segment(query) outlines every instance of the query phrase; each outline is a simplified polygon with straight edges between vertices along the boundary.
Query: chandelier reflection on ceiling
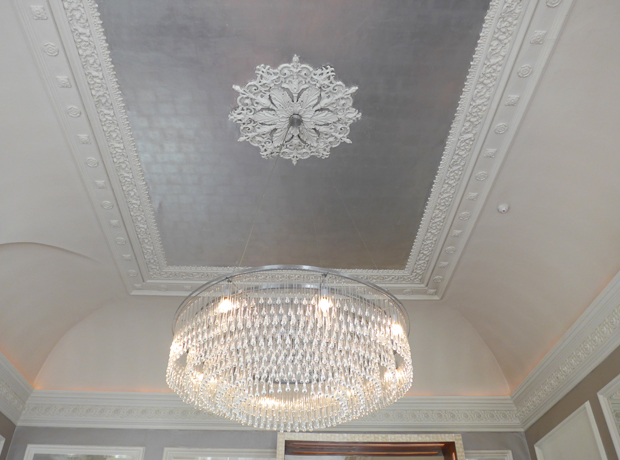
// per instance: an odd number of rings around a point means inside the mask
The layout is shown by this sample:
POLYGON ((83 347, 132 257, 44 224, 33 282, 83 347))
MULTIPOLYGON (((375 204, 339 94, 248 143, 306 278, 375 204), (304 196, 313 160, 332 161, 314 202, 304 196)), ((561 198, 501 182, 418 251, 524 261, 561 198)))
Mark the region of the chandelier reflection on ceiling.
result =
POLYGON ((328 158, 332 147, 338 146, 341 142, 350 143, 348 137, 350 124, 360 119, 361 113, 352 107, 352 95, 358 87, 347 87, 336 79, 334 68, 328 65, 315 69, 308 65, 300 63, 299 58, 295 55, 292 63, 282 64, 276 70, 267 65, 259 65, 256 69, 257 77, 242 88, 236 85, 232 87, 240 93, 237 99, 238 106, 229 114, 229 119, 240 124, 241 137, 237 140, 245 141, 260 148, 261 155, 265 158, 279 157, 290 159, 295 165, 298 160, 316 156, 320 158, 328 158))
POLYGON ((167 384, 186 402, 198 408, 256 428, 284 431, 309 431, 325 428, 358 418, 393 403, 405 394, 412 382, 412 363, 408 338, 408 322, 403 306, 393 295, 374 285, 331 270, 302 266, 268 266, 244 270, 210 281, 189 295, 178 309, 173 326, 174 334, 167 371, 167 384))

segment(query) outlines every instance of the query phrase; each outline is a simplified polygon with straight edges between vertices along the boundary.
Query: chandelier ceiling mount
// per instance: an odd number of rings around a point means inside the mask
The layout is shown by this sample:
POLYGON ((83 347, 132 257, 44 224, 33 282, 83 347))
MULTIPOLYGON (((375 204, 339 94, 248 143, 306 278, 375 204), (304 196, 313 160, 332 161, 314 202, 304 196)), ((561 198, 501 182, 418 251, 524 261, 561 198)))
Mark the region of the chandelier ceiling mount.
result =
POLYGON ((239 94, 237 100, 238 106, 229 114, 229 119, 240 124, 241 137, 237 140, 245 141, 260 148, 261 155, 265 158, 272 158, 278 156, 289 159, 295 164, 298 160, 316 156, 320 158, 328 158, 331 148, 338 146, 341 142, 350 143, 348 137, 350 124, 360 119, 361 113, 352 107, 352 95, 358 87, 347 87, 336 79, 334 68, 328 65, 315 69, 308 65, 300 63, 299 58, 295 55, 291 63, 283 64, 276 69, 266 65, 256 66, 256 79, 249 82, 244 87, 232 86, 239 94))

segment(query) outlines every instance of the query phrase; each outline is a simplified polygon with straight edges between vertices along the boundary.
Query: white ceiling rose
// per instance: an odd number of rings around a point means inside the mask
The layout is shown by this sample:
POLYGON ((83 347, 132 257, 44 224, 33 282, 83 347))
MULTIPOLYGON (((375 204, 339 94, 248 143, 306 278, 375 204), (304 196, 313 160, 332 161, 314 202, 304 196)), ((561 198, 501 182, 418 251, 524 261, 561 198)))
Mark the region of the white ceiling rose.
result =
POLYGON ((358 87, 347 87, 335 78, 335 70, 330 66, 325 66, 315 69, 308 65, 299 63, 299 58, 295 54, 292 63, 282 64, 276 70, 267 65, 259 65, 256 69, 257 78, 243 87, 233 86, 240 94, 237 99, 238 106, 229 115, 230 120, 240 124, 241 136, 238 141, 246 141, 260 148, 261 155, 265 158, 281 157, 291 159, 295 165, 298 160, 315 156, 326 159, 329 155, 331 148, 338 146, 341 142, 350 143, 348 137, 350 124, 360 119, 361 113, 352 106, 353 101, 351 96, 358 87))

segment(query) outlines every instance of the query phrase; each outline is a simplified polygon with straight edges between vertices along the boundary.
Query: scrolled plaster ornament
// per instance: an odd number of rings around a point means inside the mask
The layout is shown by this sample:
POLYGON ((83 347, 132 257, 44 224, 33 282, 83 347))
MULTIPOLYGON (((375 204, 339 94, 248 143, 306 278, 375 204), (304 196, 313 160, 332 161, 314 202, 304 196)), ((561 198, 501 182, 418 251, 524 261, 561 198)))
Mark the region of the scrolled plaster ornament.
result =
POLYGON ((462 220, 468 220, 471 216, 472 215, 468 212, 463 212, 459 214, 459 219, 462 220))
POLYGON ((90 144, 91 142, 90 137, 86 134, 78 134, 77 137, 80 144, 90 144))
POLYGON ((495 127, 494 132, 497 134, 504 134, 508 129, 508 125, 505 123, 500 123, 495 127))
POLYGON ((238 106, 229 114, 229 119, 240 125, 241 136, 238 141, 245 141, 260 148, 261 157, 268 158, 280 157, 291 159, 294 165, 298 160, 316 156, 320 158, 328 158, 331 148, 338 146, 341 142, 350 143, 348 137, 350 124, 360 119, 361 115, 352 105, 352 95, 358 88, 347 87, 335 78, 335 70, 330 66, 325 66, 315 69, 306 64, 301 64, 296 54, 291 64, 282 64, 276 70, 267 65, 259 65, 256 69, 257 78, 249 82, 245 87, 233 86, 240 94, 237 99, 238 106))
POLYGON ((43 45, 43 49, 45 53, 49 56, 54 57, 58 56, 59 52, 59 49, 54 43, 48 42, 43 45))
POLYGON ((66 18, 71 30, 75 45, 79 51, 79 57, 105 137, 110 156, 114 164, 125 198, 149 273, 156 278, 161 274, 159 260, 165 260, 160 239, 152 239, 150 228, 155 228, 155 220, 152 207, 148 205, 143 207, 143 203, 148 203, 148 192, 145 178, 140 174, 134 174, 132 164, 141 170, 141 165, 132 138, 128 120, 122 100, 96 4, 93 0, 62 0, 66 18), (123 141, 124 137, 121 126, 130 140, 127 144, 123 141))
POLYGON ((483 181, 487 179, 488 177, 488 173, 485 171, 481 171, 475 175, 475 179, 478 181, 483 181))
POLYGON ((445 261, 438 263, 438 268, 444 268, 448 267, 449 263, 450 262, 445 261))
POLYGON ((47 12, 45 7, 40 5, 31 5, 30 7, 32 16, 34 20, 47 20, 48 18, 47 12))
POLYGON ((104 201, 101 203, 101 207, 106 210, 110 210, 114 208, 114 206, 112 202, 108 201, 104 201))
POLYGON ((520 96, 516 95, 510 95, 508 96, 507 96, 505 104, 507 106, 515 106, 517 105, 520 98, 520 96))
POLYGON ((56 76, 56 79, 60 88, 70 88, 72 87, 71 82, 68 76, 56 76))
POLYGON ((532 37, 530 40, 530 44, 536 44, 534 45, 543 44, 544 40, 546 35, 546 31, 542 30, 535 30, 532 37))
POLYGON ((519 70, 517 73, 517 75, 521 78, 526 78, 532 74, 533 70, 533 68, 529 65, 523 65, 519 70))
POLYGON ((76 118, 80 117, 82 112, 81 111, 77 106, 69 106, 68 108, 67 106, 67 111, 68 115, 74 118, 76 118))
POLYGON ((476 192, 472 192, 467 194, 467 200, 472 201, 476 201, 478 197, 478 193, 476 192))
POLYGON ((86 159, 86 165, 91 168, 95 168, 98 167, 99 163, 98 160, 92 157, 90 157, 86 159))
MULTIPOLYGON (((495 22, 492 15, 487 16, 490 21, 486 22, 481 33, 481 37, 472 62, 472 69, 482 60, 480 74, 471 73, 466 83, 465 91, 473 96, 466 106, 459 104, 457 116, 464 114, 464 122, 459 129, 455 123, 450 134, 454 138, 455 149, 447 165, 446 179, 440 190, 435 208, 430 211, 429 229, 422 239, 419 252, 415 260, 412 272, 412 282, 422 282, 436 245, 438 242, 462 176, 466 167, 468 158, 474 146, 485 116, 489 108, 493 92, 507 57, 513 35, 520 21, 524 0, 505 0, 502 4, 495 22), (489 33, 491 37, 489 48, 485 52, 484 39, 489 33)), ((494 0, 489 11, 499 7, 500 3, 494 0)))
POLYGON ((546 3, 547 6, 551 8, 554 8, 560 5, 562 1, 563 0, 547 0, 546 3))

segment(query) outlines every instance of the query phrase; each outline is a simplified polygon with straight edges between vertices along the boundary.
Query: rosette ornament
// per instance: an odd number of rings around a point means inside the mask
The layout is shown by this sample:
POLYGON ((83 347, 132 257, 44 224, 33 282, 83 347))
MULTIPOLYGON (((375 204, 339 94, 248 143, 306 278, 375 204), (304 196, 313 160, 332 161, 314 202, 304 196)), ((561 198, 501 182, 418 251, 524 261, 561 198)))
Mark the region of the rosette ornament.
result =
POLYGON ((238 106, 230 113, 229 118, 240 125, 241 136, 238 141, 246 141, 260 148, 261 155, 265 158, 281 157, 291 159, 295 165, 298 160, 315 156, 327 159, 331 148, 338 146, 341 142, 350 143, 348 137, 350 124, 359 119, 361 115, 352 105, 352 95, 358 88, 347 87, 335 78, 335 71, 330 65, 315 69, 308 65, 300 64, 298 56, 294 56, 292 63, 280 65, 276 70, 266 65, 259 65, 256 69, 257 78, 242 88, 236 85, 232 87, 240 93, 237 99, 238 106))

